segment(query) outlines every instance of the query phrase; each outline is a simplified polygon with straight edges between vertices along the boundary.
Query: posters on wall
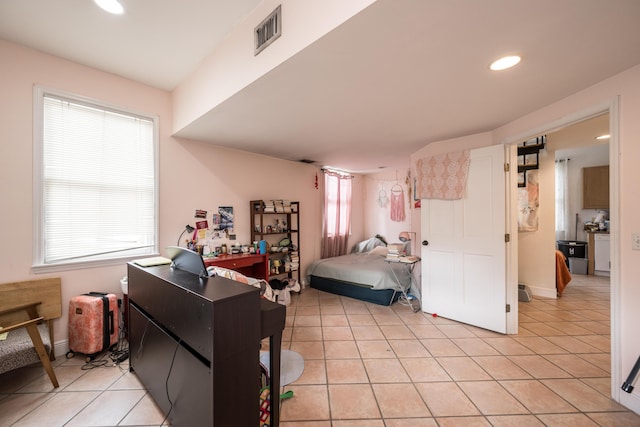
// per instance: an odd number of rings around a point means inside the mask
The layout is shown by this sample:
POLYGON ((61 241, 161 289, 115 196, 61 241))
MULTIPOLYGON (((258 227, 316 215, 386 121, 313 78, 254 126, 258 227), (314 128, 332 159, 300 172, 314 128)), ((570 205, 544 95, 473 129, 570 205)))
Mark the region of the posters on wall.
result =
POLYGON ((518 231, 529 232, 538 230, 539 202, 539 191, 538 170, 528 170, 526 176, 526 186, 518 188, 518 231))

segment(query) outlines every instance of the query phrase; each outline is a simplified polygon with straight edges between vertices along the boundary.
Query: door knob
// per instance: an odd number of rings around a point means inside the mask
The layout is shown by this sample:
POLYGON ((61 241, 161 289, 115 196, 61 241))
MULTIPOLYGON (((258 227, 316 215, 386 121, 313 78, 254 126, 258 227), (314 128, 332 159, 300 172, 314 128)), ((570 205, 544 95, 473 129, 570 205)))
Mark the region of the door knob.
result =
POLYGON ((425 246, 429 245, 429 242, 427 240, 423 240, 422 243, 423 246, 425 246))

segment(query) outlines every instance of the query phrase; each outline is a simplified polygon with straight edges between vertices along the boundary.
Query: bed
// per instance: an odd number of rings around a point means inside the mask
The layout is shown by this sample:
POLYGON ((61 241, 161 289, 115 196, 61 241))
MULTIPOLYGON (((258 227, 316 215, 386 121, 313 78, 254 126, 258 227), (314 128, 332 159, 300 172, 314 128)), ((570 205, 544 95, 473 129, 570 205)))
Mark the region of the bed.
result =
POLYGON ((394 273, 405 289, 410 289, 411 279, 409 271, 404 264, 398 262, 392 263, 386 262, 387 246, 383 239, 375 237, 354 245, 352 252, 346 255, 314 261, 307 269, 307 279, 312 288, 338 295, 345 296, 381 305, 390 305, 398 299, 401 294, 394 273))

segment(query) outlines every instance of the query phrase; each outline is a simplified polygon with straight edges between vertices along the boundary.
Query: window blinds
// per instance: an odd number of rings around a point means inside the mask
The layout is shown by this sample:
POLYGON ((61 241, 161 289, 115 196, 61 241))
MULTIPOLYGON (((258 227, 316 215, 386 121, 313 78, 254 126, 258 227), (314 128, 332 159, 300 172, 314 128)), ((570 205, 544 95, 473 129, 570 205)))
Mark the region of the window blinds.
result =
POLYGON ((156 182, 154 120, 46 94, 43 100, 42 192, 41 208, 42 246, 42 264, 108 259, 153 253, 156 249, 156 182))

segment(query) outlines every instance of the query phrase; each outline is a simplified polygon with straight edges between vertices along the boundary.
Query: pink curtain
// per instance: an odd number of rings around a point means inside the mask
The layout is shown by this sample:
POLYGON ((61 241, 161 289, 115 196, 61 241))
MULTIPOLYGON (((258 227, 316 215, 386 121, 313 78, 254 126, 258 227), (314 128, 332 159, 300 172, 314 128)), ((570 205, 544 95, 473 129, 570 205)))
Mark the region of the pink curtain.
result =
POLYGON ((350 230, 351 198, 351 176, 341 173, 327 170, 323 170, 325 178, 324 185, 323 235, 321 245, 321 258, 328 258, 343 255, 348 253, 348 238, 350 230))

